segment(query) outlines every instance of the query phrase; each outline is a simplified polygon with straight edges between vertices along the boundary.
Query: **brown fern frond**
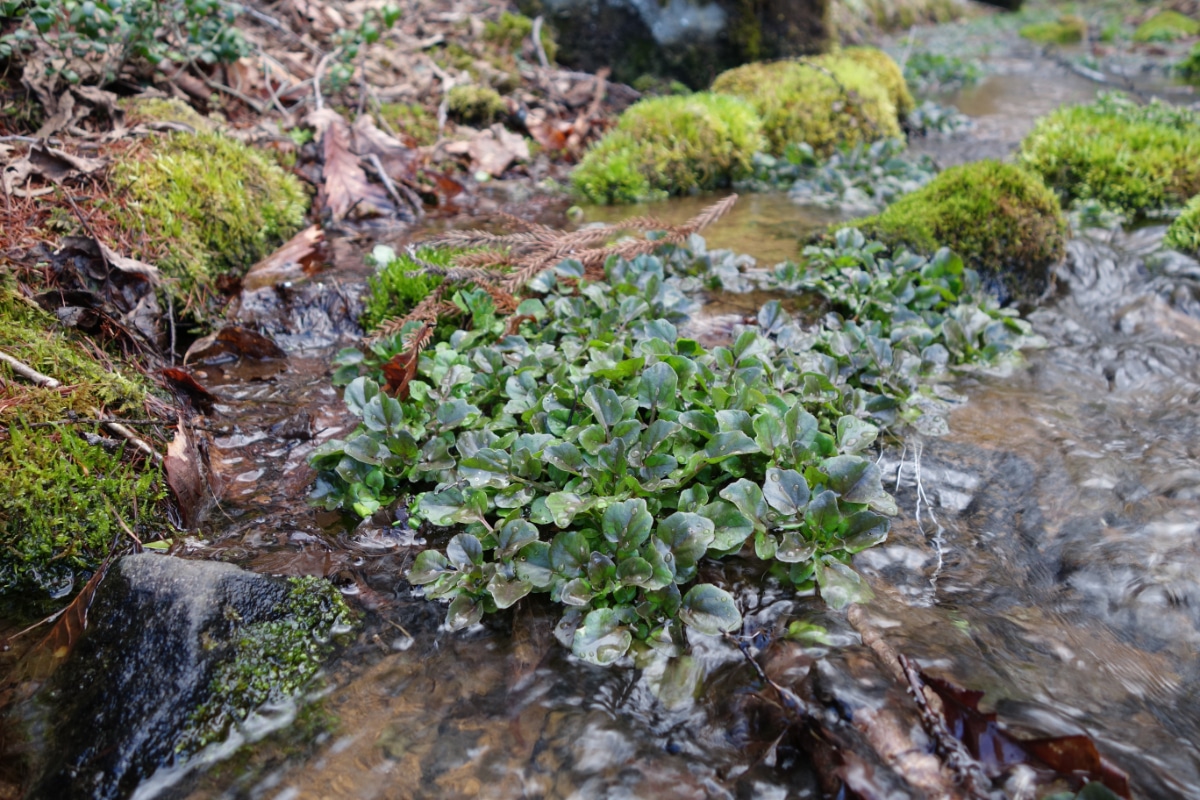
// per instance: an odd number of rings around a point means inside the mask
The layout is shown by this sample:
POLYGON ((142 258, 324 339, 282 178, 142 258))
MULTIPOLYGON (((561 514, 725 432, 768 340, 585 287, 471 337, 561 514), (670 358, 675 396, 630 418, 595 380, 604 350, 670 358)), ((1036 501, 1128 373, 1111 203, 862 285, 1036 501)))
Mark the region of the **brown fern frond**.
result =
POLYGON ((668 229, 670 233, 685 233, 684 239, 688 235, 699 232, 716 221, 730 210, 738 199, 738 194, 732 194, 727 197, 709 206, 682 226, 675 228, 668 229))
POLYGON ((478 268, 484 269, 493 268, 512 267, 517 261, 509 252, 486 250, 457 255, 453 260, 454 266, 467 269, 478 268))
POLYGON ((670 230, 675 227, 668 222, 652 216, 643 216, 625 219, 615 223, 613 227, 626 230, 657 231, 670 230))
POLYGON ((507 316, 513 314, 519 305, 519 301, 513 294, 498 287, 492 286, 484 286, 483 288, 489 295, 492 299, 495 307, 495 313, 502 316, 507 316))
POLYGON ((484 247, 495 248, 533 244, 539 241, 540 232, 521 232, 505 234, 499 234, 478 230, 451 230, 439 234, 421 242, 422 245, 440 247, 471 248, 484 247))
POLYGON ((405 337, 403 341, 405 352, 414 353, 418 353, 425 349, 431 341, 434 330, 434 324, 430 322, 425 322, 424 324, 405 337))
MULTIPOLYGON (((385 320, 378 324, 374 331, 364 338, 365 342, 372 343, 380 341, 399 332, 409 323, 415 321, 429 322, 436 325, 443 302, 443 297, 447 286, 444 284, 434 289, 406 315, 385 320)), ((453 309, 458 310, 453 304, 449 304, 453 309)))
POLYGON ((515 215, 503 212, 499 212, 496 217, 504 222, 520 231, 527 232, 536 232, 554 234, 562 233, 556 229, 546 225, 526 220, 515 215))

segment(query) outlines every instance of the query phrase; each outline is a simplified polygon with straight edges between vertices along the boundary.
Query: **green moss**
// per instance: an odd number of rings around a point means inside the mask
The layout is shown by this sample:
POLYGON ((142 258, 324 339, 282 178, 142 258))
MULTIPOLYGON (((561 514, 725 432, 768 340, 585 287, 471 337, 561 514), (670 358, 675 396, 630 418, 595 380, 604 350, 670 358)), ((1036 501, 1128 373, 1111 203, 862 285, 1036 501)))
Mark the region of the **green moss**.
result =
POLYGON ((236 634, 232 650, 219 665, 209 686, 209 700, 194 712, 187 731, 176 745, 176 752, 189 753, 226 738, 232 726, 245 720, 250 713, 268 703, 279 703, 295 697, 309 685, 334 647, 331 641, 334 635, 349 630, 353 617, 339 591, 327 580, 311 576, 288 578, 289 590, 284 600, 272 612, 273 619, 242 627, 236 634))
POLYGON ((453 87, 449 94, 449 113, 457 121, 465 124, 483 127, 491 124, 508 110, 502 96, 493 88, 473 84, 453 87))
POLYGON ((1154 101, 1142 107, 1120 94, 1104 94, 1093 104, 1062 108, 1039 121, 1033 132, 1023 142, 1019 159, 1024 166, 1036 172, 1059 194, 1065 206, 1078 200, 1098 200, 1109 209, 1134 220, 1164 213, 1176 208, 1200 192, 1200 114, 1154 101))
POLYGON ((165 122, 185 124, 197 132, 213 132, 216 128, 213 121, 202 115, 185 102, 176 98, 140 98, 135 97, 122 99, 118 104, 126 113, 126 123, 132 125, 149 122, 165 122))
POLYGON ((27 588, 55 590, 69 585, 77 572, 94 569, 121 531, 117 515, 147 540, 155 538, 153 531, 165 522, 162 504, 167 492, 160 469, 135 457, 123 442, 110 450, 87 442, 83 434, 95 434, 111 441, 113 435, 93 424, 36 425, 71 418, 95 419, 98 412, 127 417, 144 417, 149 384, 139 377, 131 378, 95 360, 73 335, 60 329, 55 319, 19 295, 8 280, 0 281, 0 349, 33 368, 64 383, 68 390, 37 388, 0 363, 0 377, 7 388, 0 416, 4 430, 0 435, 0 594, 27 588))
MULTIPOLYGON (((365 330, 372 330, 385 320, 407 314, 436 287, 442 283, 442 277, 413 274, 423 268, 406 253, 398 254, 390 248, 382 246, 376 248, 371 257, 377 269, 376 274, 368 279, 369 289, 361 322, 365 330)), ((423 261, 445 267, 450 266, 451 259, 461 251, 450 248, 419 248, 415 254, 423 261)))
POLYGON ((1200 77, 1200 43, 1196 43, 1192 48, 1188 55, 1175 65, 1176 72, 1184 78, 1191 82, 1200 77))
POLYGON ((723 73, 713 84, 712 90, 744 98, 754 106, 763 119, 763 132, 773 155, 781 155, 788 144, 807 143, 821 157, 828 157, 840 146, 851 147, 859 142, 902 137, 896 107, 885 87, 885 78, 865 63, 862 53, 851 56, 839 53, 809 59, 745 65, 723 73))
MULTIPOLYGON (((484 41, 493 44, 507 52, 519 52, 525 40, 532 36, 533 20, 524 15, 504 11, 497 22, 486 22, 483 35, 484 41)), ((548 26, 543 25, 540 35, 541 43, 549 61, 553 63, 557 53, 557 45, 548 26)))
POLYGON ((212 293, 222 273, 240 274, 299 230, 303 222, 308 200, 300 181, 258 150, 216 132, 199 132, 195 134, 180 133, 149 139, 149 147, 142 153, 131 152, 116 161, 111 177, 120 201, 112 203, 111 213, 118 223, 146 245, 136 255, 155 261, 196 315, 203 316, 203 300, 212 293))
POLYGON ((1164 10, 1143 22, 1134 32, 1133 39, 1137 42, 1153 42, 1174 41, 1178 39, 1191 37, 1200 34, 1200 22, 1173 10, 1164 10))
POLYGON ((434 144, 438 140, 437 119, 419 104, 382 104, 378 113, 391 127, 399 133, 409 136, 419 146, 426 146, 434 144))
POLYGON ((750 105, 734 97, 710 93, 650 98, 633 105, 622 115, 615 129, 590 149, 571 177, 576 191, 594 203, 617 203, 646 199, 658 193, 683 193, 723 186, 750 173, 753 154, 763 148, 760 121, 750 105))
POLYGON ((1200 194, 1191 200, 1169 228, 1164 242, 1166 246, 1183 252, 1193 256, 1200 256, 1200 194))
POLYGON ((870 47, 849 47, 841 50, 838 55, 867 67, 876 73, 901 118, 906 117, 916 105, 910 92, 902 69, 891 57, 879 49, 870 47))
POLYGON ((1087 22, 1077 15, 1064 15, 1053 21, 1049 21, 1027 25, 1019 29, 1019 35, 1034 42, 1044 44, 1074 44, 1082 41, 1087 36, 1087 22))
POLYGON ((896 201, 879 215, 848 223, 840 227, 857 227, 869 238, 877 238, 892 246, 903 245, 927 255, 944 246, 954 251, 971 267, 1002 284, 1009 293, 1025 299, 1037 296, 1045 287, 1045 268, 1063 255, 1066 224, 1057 200, 1037 176, 1016 166, 993 161, 981 161, 948 169, 926 186, 896 201))

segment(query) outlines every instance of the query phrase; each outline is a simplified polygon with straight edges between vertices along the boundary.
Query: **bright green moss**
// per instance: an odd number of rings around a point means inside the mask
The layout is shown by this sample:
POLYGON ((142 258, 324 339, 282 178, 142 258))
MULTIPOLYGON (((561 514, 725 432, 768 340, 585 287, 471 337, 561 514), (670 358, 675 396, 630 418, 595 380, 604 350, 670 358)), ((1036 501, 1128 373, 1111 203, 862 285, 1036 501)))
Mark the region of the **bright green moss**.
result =
MULTIPOLYGON (((533 27, 533 20, 526 16, 503 11, 497 22, 486 22, 483 37, 484 41, 495 45, 508 52, 519 51, 525 40, 531 38, 533 27)), ((553 64, 557 51, 557 45, 549 28, 544 25, 540 33, 541 43, 549 61, 553 64)))
POLYGON ((1019 159, 1025 167, 1040 174, 1066 205, 1078 200, 1095 200, 1132 220, 1158 215, 1176 208, 1200 192, 1200 114, 1154 101, 1143 107, 1118 94, 1106 94, 1092 104, 1063 108, 1042 119, 1023 143, 1019 159))
POLYGON ((351 628, 353 616, 340 593, 328 580, 311 576, 288 578, 289 590, 284 600, 274 610, 272 619, 243 627, 235 635, 232 651, 218 666, 209 687, 209 699, 193 713, 188 730, 177 744, 176 752, 188 754, 210 743, 225 740, 233 725, 243 722, 250 713, 268 703, 278 703, 295 697, 310 684, 333 648, 332 637, 351 628))
POLYGON ((879 49, 870 47, 849 47, 839 51, 838 55, 867 67, 876 73, 901 118, 906 117, 915 105, 902 69, 892 58, 879 49))
MULTIPOLYGON (((436 287, 442 283, 442 277, 414 274, 423 267, 405 253, 398 254, 388 247, 377 247, 372 256, 378 272, 369 279, 369 291, 361 320, 364 330, 372 330, 385 320, 407 314, 436 287)), ((450 266, 451 259, 460 252, 449 248, 420 248, 415 255, 423 261, 445 267, 450 266)))
POLYGON ((410 137, 419 146, 433 145, 438 139, 437 118, 428 112, 420 104, 382 104, 379 111, 380 117, 398 133, 410 137))
POLYGON ((1194 256, 1200 256, 1200 194, 1191 200, 1185 207, 1183 211, 1174 221, 1168 230, 1165 240, 1166 246, 1194 256))
POLYGON ((112 442, 113 435, 94 424, 36 425, 71 418, 95 419, 98 413, 144 418, 149 385, 141 378, 130 378, 94 359, 53 317, 20 296, 9 281, 0 281, 0 348, 23 363, 63 383, 66 389, 38 388, 0 363, 0 376, 8 390, 0 416, 0 540, 0 595, 26 588, 54 590, 69 586, 76 572, 94 569, 121 532, 117 515, 144 538, 153 540, 156 527, 164 524, 162 502, 167 492, 160 469, 137 455, 122 441, 111 449, 87 443, 84 434, 96 434, 112 442))
POLYGON ((763 120, 763 131, 772 154, 780 155, 788 144, 807 143, 821 156, 828 157, 840 146, 852 146, 860 142, 902 137, 896 108, 885 86, 885 79, 873 68, 862 63, 865 59, 860 55, 832 54, 804 60, 749 64, 723 73, 714 82, 712 90, 744 98, 754 106, 763 120))
POLYGON ((1087 22, 1077 15, 1063 15, 1056 20, 1027 25, 1019 29, 1019 35, 1034 42, 1042 44, 1074 44, 1082 41, 1087 34, 1087 22))
POLYGON ((944 246, 954 251, 971 267, 1002 284, 1009 293, 1026 299, 1040 294, 1045 284, 1045 268, 1063 255, 1066 224, 1057 200, 1037 176, 1015 166, 994 161, 981 161, 947 169, 926 186, 896 201, 879 215, 849 223, 841 227, 857 227, 869 238, 877 238, 891 245, 903 245, 927 255, 944 246))
POLYGON ((449 94, 449 113, 455 120, 465 124, 485 127, 493 123, 506 112, 507 108, 502 96, 493 88, 471 84, 453 87, 449 94))
POLYGON ((754 153, 762 149, 761 123, 751 106, 735 97, 710 93, 649 98, 627 109, 613 131, 590 149, 572 175, 573 185, 580 194, 595 203, 616 203, 640 200, 664 193, 678 194, 724 186, 750 173, 754 153))
POLYGON ((194 134, 179 133, 152 138, 144 151, 131 151, 116 161, 112 172, 113 196, 121 198, 111 203, 111 213, 121 226, 134 233, 137 241, 146 242, 145 251, 135 254, 156 262, 195 315, 203 316, 203 300, 213 292, 221 273, 240 274, 296 233, 303 221, 308 201, 300 182, 262 152, 217 132, 198 132, 194 134))
POLYGON ((1155 42, 1172 41, 1193 36, 1200 34, 1200 22, 1173 10, 1164 10, 1143 22, 1136 30, 1133 36, 1135 42, 1155 42))
POLYGON ((148 122, 157 122, 180 123, 187 125, 197 132, 212 132, 216 127, 212 121, 198 112, 185 102, 176 98, 130 98, 120 101, 119 106, 126 111, 126 123, 132 125, 148 122))

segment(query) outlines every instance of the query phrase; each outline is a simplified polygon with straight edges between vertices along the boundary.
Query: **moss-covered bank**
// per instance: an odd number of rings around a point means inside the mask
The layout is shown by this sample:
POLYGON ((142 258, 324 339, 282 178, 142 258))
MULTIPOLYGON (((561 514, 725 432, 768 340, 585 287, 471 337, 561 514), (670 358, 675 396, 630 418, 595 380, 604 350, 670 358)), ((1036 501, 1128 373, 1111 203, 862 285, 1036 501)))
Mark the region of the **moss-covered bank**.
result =
POLYGON ((1174 221, 1168 230, 1165 240, 1166 246, 1200 258, 1200 194, 1187 204, 1182 212, 1174 221))
POLYGON ((1047 279, 1047 267, 1064 254, 1066 224, 1057 200, 1037 176, 1015 166, 993 161, 981 161, 948 169, 923 188, 899 199, 879 215, 847 223, 844 227, 857 227, 867 236, 895 246, 902 245, 929 255, 944 245, 960 255, 967 264, 995 283, 1006 295, 1028 300, 1043 292, 1047 279))
POLYGON ((1058 109, 1038 123, 1033 132, 1023 141, 1019 158, 1023 166, 1039 174, 1067 205, 1077 200, 1095 200, 1132 220, 1169 213, 1200 192, 1200 114, 1155 101, 1143 106, 1120 94, 1105 94, 1094 103, 1058 109))
POLYGON ((144 418, 151 385, 136 372, 116 369, 112 363, 102 363, 81 340, 60 327, 56 319, 20 295, 11 279, 0 281, 0 350, 64 385, 58 388, 38 387, 0 362, 0 410, 0 564, 0 595, 21 589, 44 589, 54 593, 70 588, 78 573, 94 568, 122 532, 122 521, 147 542, 156 538, 165 528, 166 484, 159 468, 95 423, 72 423, 71 419, 93 420, 101 413, 126 418, 144 418))

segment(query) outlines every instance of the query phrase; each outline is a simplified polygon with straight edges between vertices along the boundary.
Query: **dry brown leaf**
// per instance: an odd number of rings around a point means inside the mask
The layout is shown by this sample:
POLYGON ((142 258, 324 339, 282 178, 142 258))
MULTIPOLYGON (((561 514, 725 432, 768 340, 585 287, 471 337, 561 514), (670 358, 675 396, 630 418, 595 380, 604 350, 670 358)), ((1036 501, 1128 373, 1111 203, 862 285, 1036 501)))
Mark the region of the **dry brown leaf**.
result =
POLYGON ((322 252, 325 241, 324 232, 320 226, 313 225, 299 233, 273 253, 254 265, 243 278, 242 285, 244 290, 251 291, 261 288, 274 286, 289 281, 293 281, 314 274, 321 266, 324 260, 322 252))
POLYGON ((530 157, 528 145, 524 138, 507 130, 498 124, 475 135, 469 142, 467 151, 472 160, 472 170, 476 172, 482 171, 496 177, 504 173, 514 161, 527 161, 530 157))
POLYGON ((45 680, 69 654, 87 626, 87 615, 97 590, 112 562, 114 554, 110 554, 79 593, 63 611, 47 635, 25 655, 17 671, 24 680, 45 680))
POLYGON ((168 446, 164 462, 168 484, 174 493, 185 527, 191 528, 196 525, 204 509, 207 497, 205 478, 199 452, 186 426, 180 419, 175 437, 168 446))
POLYGON ((395 209, 383 187, 369 182, 357 156, 351 151, 351 128, 341 116, 331 109, 323 108, 308 114, 307 123, 319 133, 324 162, 322 180, 317 199, 318 205, 330 214, 334 222, 345 220, 352 215, 356 220, 394 214, 395 209))
POLYGON ((216 333, 197 339, 184 355, 184 363, 205 362, 212 363, 247 358, 258 360, 286 358, 286 353, 271 339, 258 332, 236 325, 227 325, 216 333))

